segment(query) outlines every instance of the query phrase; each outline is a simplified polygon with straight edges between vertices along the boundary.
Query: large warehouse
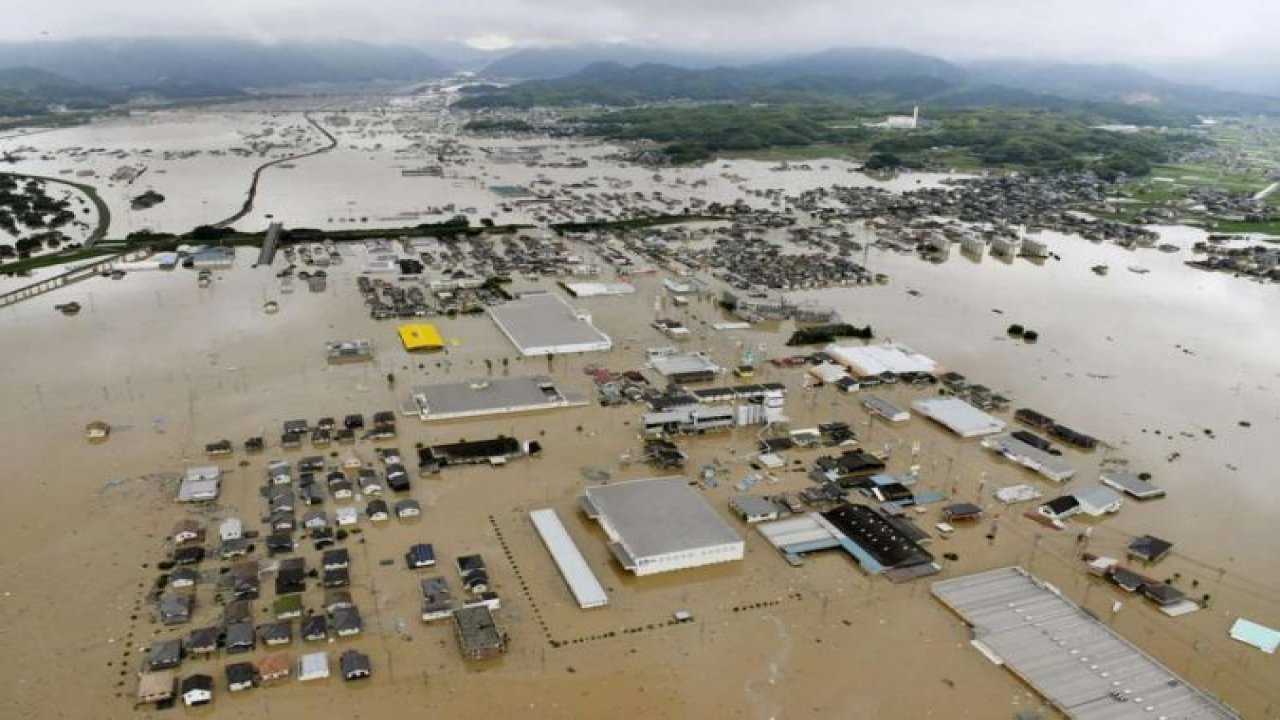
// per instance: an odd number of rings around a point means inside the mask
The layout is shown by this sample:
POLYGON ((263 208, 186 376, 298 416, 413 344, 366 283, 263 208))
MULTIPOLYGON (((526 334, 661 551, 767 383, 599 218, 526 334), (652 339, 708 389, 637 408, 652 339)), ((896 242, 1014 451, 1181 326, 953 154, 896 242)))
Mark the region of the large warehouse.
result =
POLYGON ((856 377, 864 377, 881 375, 887 373, 898 375, 909 373, 920 373, 933 374, 938 371, 938 365, 934 360, 905 346, 889 343, 878 345, 845 345, 833 344, 824 348, 824 352, 838 364, 846 367, 856 377))
POLYGON ((581 499, 582 507, 588 516, 598 521, 610 540, 609 547, 622 566, 637 575, 648 575, 743 559, 745 543, 721 516, 682 478, 656 478, 587 487, 581 499))
POLYGON ((524 295, 515 300, 489 309, 489 313, 499 328, 525 357, 533 356, 611 350, 611 339, 592 324, 590 315, 573 307, 556 295, 544 292, 524 295))

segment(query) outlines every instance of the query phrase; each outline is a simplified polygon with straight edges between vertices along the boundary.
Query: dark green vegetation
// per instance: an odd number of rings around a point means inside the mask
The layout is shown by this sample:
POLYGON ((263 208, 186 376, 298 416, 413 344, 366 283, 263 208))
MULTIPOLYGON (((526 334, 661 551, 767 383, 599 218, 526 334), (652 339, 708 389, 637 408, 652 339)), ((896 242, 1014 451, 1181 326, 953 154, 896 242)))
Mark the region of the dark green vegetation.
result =
POLYGON ((1046 171, 1091 169, 1106 177, 1146 175, 1151 165, 1207 142, 1198 136, 1174 131, 1121 134, 1092 128, 1099 118, 1084 112, 1066 113, 985 109, 941 111, 927 127, 912 131, 890 130, 860 126, 866 114, 858 108, 835 105, 764 105, 711 104, 652 107, 610 112, 585 119, 586 133, 618 140, 649 140, 665 144, 664 151, 673 163, 701 162, 719 153, 823 145, 828 155, 864 157, 867 169, 974 167, 1016 168, 1046 171))
POLYGON ((122 101, 124 96, 88 86, 48 72, 27 67, 0 69, 0 117, 32 116, 47 114, 53 106, 70 111, 100 110, 122 101))
POLYGON ((69 200, 56 200, 47 193, 45 184, 42 180, 0 173, 0 230, 18 239, 11 244, 0 244, 0 258, 15 258, 24 259, 44 248, 56 249, 69 240, 60 230, 76 220, 77 215, 69 200), (23 237, 23 231, 30 233, 23 237))
POLYGON ((515 119, 479 119, 468 122, 463 129, 474 132, 530 132, 535 128, 526 121, 515 119))
POLYGON ((787 346, 800 346, 830 343, 839 338, 855 338, 869 340, 874 338, 874 334, 870 325, 861 328, 845 323, 838 324, 828 324, 805 327, 795 330, 786 343, 787 346))

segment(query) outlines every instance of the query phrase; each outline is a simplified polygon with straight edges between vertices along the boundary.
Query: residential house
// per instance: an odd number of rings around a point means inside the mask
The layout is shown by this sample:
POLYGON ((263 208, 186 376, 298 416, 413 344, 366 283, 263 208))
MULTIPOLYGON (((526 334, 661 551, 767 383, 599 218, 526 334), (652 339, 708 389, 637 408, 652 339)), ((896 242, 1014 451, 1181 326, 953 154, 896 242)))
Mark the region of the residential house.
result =
POLYGON ((359 515, 356 508, 348 506, 335 508, 335 518, 336 524, 340 527, 355 525, 358 523, 359 515))
POLYGON ((252 621, 252 606, 248 599, 238 599, 227 603, 223 608, 222 617, 222 624, 224 628, 234 623, 245 621, 252 621))
POLYGON ((247 555, 253 546, 248 539, 242 537, 222 541, 219 550, 219 557, 224 560, 229 560, 247 555))
POLYGON ((193 596, 182 593, 165 593, 159 597, 158 609, 160 622, 164 625, 177 625, 189 622, 193 604, 193 596))
POLYGON ((421 580, 421 588, 423 596, 422 620, 426 622, 450 617, 453 611, 453 601, 451 591, 445 578, 440 576, 432 576, 421 580))
POLYGON ((350 554, 347 548, 336 548, 325 552, 322 557, 322 566, 324 570, 349 567, 350 561, 350 554))
POLYGON ((250 689, 256 684, 256 677, 254 666, 248 662, 235 662, 224 667, 228 690, 232 692, 238 692, 250 689))
POLYGON ((181 639, 169 639, 154 642, 149 647, 146 666, 149 671, 167 670, 179 666, 183 658, 183 648, 181 639))
POLYGON ((239 654, 251 652, 256 648, 256 636, 255 629, 251 621, 245 620, 230 623, 225 626, 224 646, 227 654, 239 654))
POLYGON ((288 619, 264 624, 258 627, 258 635, 265 646, 276 646, 288 644, 292 642, 292 624, 288 619))
POLYGON ((328 527, 328 520, 326 512, 320 509, 313 509, 305 512, 302 517, 302 522, 303 528, 309 531, 328 527))
POLYGON ((262 683, 268 683, 282 680, 289 677, 292 665, 291 656, 287 653, 272 653, 259 658, 254 664, 257 675, 262 683))
POLYGON ((1072 495, 1065 495, 1054 499, 1038 507, 1037 512, 1044 517, 1054 521, 1061 521, 1081 512, 1080 502, 1072 495))
POLYGON ((137 694, 137 700, 141 703, 159 703, 173 699, 176 682, 176 675, 171 669, 159 672, 143 672, 139 674, 139 682, 137 694))
POLYGON ((288 486, 292 481, 292 473, 290 464, 286 461, 282 460, 275 460, 268 463, 266 470, 268 480, 271 485, 276 486, 288 486))
POLYGON ((340 667, 343 679, 347 681, 370 677, 371 673, 371 664, 368 655, 353 649, 349 649, 340 654, 340 667))
POLYGON ((357 483, 362 493, 367 496, 377 496, 382 493, 383 487, 376 470, 369 468, 361 468, 357 474, 357 483))
POLYGON ((352 483, 345 478, 329 483, 330 493, 335 500, 348 500, 354 498, 354 489, 352 483))
POLYGON ((219 538, 224 542, 241 539, 243 536, 243 523, 239 518, 231 517, 223 520, 219 527, 219 538))
POLYGON ((301 624, 301 635, 304 641, 310 642, 328 640, 328 629, 327 618, 324 614, 316 613, 305 617, 301 624))
POLYGON ((189 565, 201 563, 205 557, 205 551, 203 547, 195 546, 178 547, 173 554, 172 560, 175 565, 189 565))
POLYGON ((205 674, 194 674, 182 679, 180 687, 181 695, 184 705, 188 707, 193 707, 211 703, 213 698, 213 678, 205 674))
POLYGON ((176 524, 171 535, 171 540, 176 544, 181 544, 191 542, 198 542, 203 541, 205 534, 205 529, 199 521, 192 518, 185 518, 176 524))
POLYGON ((778 519, 781 510, 776 504, 766 498, 743 494, 745 495, 736 495, 730 499, 730 507, 740 518, 749 523, 755 523, 778 519))
POLYGON ((394 492, 407 492, 410 488, 410 479, 404 466, 400 464, 389 464, 386 469, 386 478, 387 486, 394 492))
POLYGON ((357 607, 352 606, 338 609, 332 613, 332 625, 335 632, 339 637, 348 637, 360 634, 363 628, 363 622, 357 607))
POLYGON ((1144 535, 1133 540, 1128 547, 1127 554, 1131 557, 1147 563, 1154 563, 1160 561, 1170 553, 1173 547, 1173 543, 1150 535, 1144 535))
POLYGON ((296 594, 282 595, 277 597, 273 603, 273 612, 278 620, 286 620, 301 617, 304 612, 303 598, 301 594, 296 594))
POLYGON ((178 567, 169 573, 167 583, 170 588, 178 589, 189 588, 193 587, 200 578, 200 572, 190 567, 178 567))
POLYGON ((322 586, 325 588, 345 587, 350 585, 350 572, 348 568, 334 568, 322 570, 322 586))
POLYGON ((1072 495, 1076 498, 1079 503, 1081 512, 1096 517, 1106 514, 1118 512, 1122 504, 1122 497, 1115 489, 1102 485, 1095 485, 1073 491, 1072 495))
POLYGON ((389 510, 386 501, 379 499, 375 499, 368 502, 366 508, 366 514, 371 522, 383 522, 389 519, 389 510))
POLYGON ((295 548, 295 542, 291 533, 282 530, 273 532, 266 538, 266 544, 269 554, 273 555, 293 552, 295 548))
POLYGON ((330 673, 326 651, 305 654, 299 659, 298 681, 308 681, 328 678, 330 673))
POLYGON ((324 591, 324 607, 327 612, 332 614, 340 610, 354 607, 351 592, 344 589, 329 589, 324 591))
POLYGON ((189 634, 186 644, 186 652, 191 655, 207 656, 216 653, 220 634, 218 628, 211 626, 193 629, 189 634))
POLYGON ((411 546, 405 556, 406 564, 410 569, 417 569, 431 567, 436 564, 436 559, 433 546, 427 543, 421 543, 411 546))
POLYGON ((397 501, 394 506, 396 516, 401 519, 406 519, 421 516, 421 507, 419 501, 410 498, 397 501))
POLYGON ((275 591, 277 595, 284 595, 294 593, 300 593, 305 591, 306 572, 306 561, 304 557, 290 557, 281 560, 277 568, 275 583, 275 591))

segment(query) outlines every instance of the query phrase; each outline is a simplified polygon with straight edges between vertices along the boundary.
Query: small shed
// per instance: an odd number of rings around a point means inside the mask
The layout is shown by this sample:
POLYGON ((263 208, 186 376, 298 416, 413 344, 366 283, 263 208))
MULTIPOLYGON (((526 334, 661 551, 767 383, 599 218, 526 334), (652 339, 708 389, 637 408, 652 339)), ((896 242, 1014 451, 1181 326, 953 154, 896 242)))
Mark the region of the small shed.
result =
POLYGON ((238 518, 234 517, 230 517, 223 520, 219 526, 219 536, 223 542, 241 539, 243 536, 243 522, 238 518))

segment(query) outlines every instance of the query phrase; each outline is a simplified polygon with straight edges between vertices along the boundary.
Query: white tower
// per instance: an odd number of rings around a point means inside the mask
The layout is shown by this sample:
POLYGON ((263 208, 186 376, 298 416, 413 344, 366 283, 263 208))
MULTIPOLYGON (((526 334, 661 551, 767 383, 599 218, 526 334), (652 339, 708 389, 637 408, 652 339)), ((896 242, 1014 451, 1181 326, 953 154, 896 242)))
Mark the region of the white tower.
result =
POLYGON ((919 107, 914 105, 913 110, 911 129, 918 129, 919 111, 919 107))

